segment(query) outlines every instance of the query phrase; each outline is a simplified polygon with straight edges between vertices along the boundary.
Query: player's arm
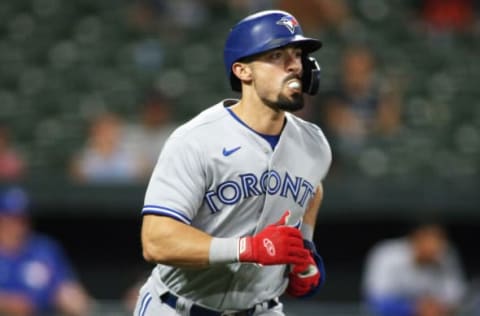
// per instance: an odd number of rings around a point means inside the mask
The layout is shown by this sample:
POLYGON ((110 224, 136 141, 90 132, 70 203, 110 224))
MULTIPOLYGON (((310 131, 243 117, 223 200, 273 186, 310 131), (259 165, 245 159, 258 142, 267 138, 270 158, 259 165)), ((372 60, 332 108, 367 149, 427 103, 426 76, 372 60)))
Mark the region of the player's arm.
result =
POLYGON ((311 241, 313 240, 313 236, 318 214, 323 198, 323 185, 320 183, 316 190, 314 195, 309 202, 304 215, 303 218, 302 228, 301 228, 304 239, 311 241))
POLYGON ((55 296, 55 302, 57 309, 63 313, 61 314, 72 316, 81 316, 90 315, 93 303, 92 299, 91 299, 86 291, 81 284, 76 281, 65 281, 60 284, 59 288, 55 296))
POLYGON ((209 250, 212 237, 209 235, 191 226, 166 216, 148 215, 144 215, 142 224, 141 237, 143 249, 143 255, 146 261, 175 266, 198 267, 203 267, 208 265, 209 261, 209 250))
POLYGON ((301 233, 297 228, 291 227, 285 225, 291 212, 287 211, 278 222, 270 225, 256 235, 237 238, 215 238, 189 225, 166 216, 144 215, 141 236, 144 257, 146 261, 181 267, 203 267, 213 264, 226 264, 236 262, 247 262, 267 265, 282 264, 304 264, 310 253, 304 248, 301 233), (268 241, 268 247, 264 244, 268 241))

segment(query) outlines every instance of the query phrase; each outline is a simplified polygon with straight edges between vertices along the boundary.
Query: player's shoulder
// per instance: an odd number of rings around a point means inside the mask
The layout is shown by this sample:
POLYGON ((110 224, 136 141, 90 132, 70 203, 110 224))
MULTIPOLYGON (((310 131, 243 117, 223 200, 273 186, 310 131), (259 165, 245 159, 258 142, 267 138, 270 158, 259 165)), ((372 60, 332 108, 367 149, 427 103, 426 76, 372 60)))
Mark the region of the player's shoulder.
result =
POLYGON ((32 251, 36 253, 42 253, 53 254, 61 251, 61 247, 58 241, 47 235, 39 233, 35 233, 30 236, 27 246, 31 252, 32 251))
POLYGON ((225 106, 231 104, 238 102, 238 100, 232 99, 227 99, 219 102, 209 107, 201 112, 185 123, 176 128, 171 135, 171 138, 183 139, 203 137, 208 135, 204 134, 212 133, 212 129, 214 129, 216 125, 222 124, 223 120, 228 117, 229 113, 225 110, 225 106))
POLYGON ((411 251, 408 240, 405 238, 391 238, 378 242, 372 249, 370 253, 372 258, 376 258, 378 260, 385 260, 389 261, 400 262, 408 258, 411 251))
POLYGON ((319 138, 326 141, 324 134, 321 128, 316 124, 312 122, 308 121, 305 120, 291 113, 286 112, 288 123, 291 125, 300 132, 308 135, 314 138, 319 138))
POLYGON ((330 145, 321 128, 316 124, 312 122, 307 121, 291 113, 286 112, 286 115, 288 123, 286 123, 290 125, 290 130, 300 135, 302 139, 308 143, 308 146, 318 147, 322 150, 327 152, 331 152, 330 145))

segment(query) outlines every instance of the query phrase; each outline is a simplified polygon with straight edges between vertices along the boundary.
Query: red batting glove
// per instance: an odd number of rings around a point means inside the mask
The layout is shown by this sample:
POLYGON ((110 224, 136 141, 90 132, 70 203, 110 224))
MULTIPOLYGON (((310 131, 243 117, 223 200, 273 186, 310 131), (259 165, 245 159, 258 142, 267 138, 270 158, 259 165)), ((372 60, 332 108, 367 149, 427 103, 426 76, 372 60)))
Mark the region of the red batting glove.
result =
POLYGON ((252 262, 265 265, 286 264, 306 264, 310 254, 308 250, 304 248, 301 232, 297 228, 285 226, 287 220, 290 215, 290 211, 286 211, 278 222, 268 226, 256 235, 252 236, 243 237, 239 239, 238 247, 239 251, 239 262, 252 262))
POLYGON ((289 274, 289 284, 286 291, 289 295, 296 297, 300 297, 307 294, 318 286, 321 276, 321 275, 313 258, 310 254, 309 256, 307 264, 298 264, 293 266, 292 270, 289 274))

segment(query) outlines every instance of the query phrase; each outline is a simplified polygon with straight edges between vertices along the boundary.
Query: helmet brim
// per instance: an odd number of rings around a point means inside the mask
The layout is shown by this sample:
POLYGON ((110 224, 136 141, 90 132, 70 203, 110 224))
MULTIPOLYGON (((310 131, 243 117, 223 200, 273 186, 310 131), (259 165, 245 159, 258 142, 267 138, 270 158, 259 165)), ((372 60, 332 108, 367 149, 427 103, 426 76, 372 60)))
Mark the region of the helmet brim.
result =
POLYGON ((265 45, 263 50, 266 51, 283 47, 289 45, 297 45, 302 48, 304 54, 308 54, 314 52, 322 47, 322 42, 318 40, 312 38, 308 38, 300 35, 296 35, 296 36, 284 38, 277 38, 272 40, 265 45))

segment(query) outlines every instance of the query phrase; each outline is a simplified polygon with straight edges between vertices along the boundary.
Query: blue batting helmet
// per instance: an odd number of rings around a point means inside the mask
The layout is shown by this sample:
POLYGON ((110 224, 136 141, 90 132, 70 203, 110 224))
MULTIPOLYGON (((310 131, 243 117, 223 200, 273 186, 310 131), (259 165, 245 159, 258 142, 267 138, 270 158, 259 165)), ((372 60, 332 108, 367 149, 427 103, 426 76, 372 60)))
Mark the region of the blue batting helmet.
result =
POLYGON ((231 86, 234 91, 241 91, 241 86, 240 81, 232 72, 232 65, 240 59, 281 47, 294 43, 298 44, 303 50, 305 56, 310 53, 319 49, 323 45, 319 40, 302 36, 303 32, 296 18, 287 12, 278 10, 268 10, 256 13, 246 17, 235 25, 231 30, 226 41, 224 49, 224 62, 227 75, 230 81, 231 86))

